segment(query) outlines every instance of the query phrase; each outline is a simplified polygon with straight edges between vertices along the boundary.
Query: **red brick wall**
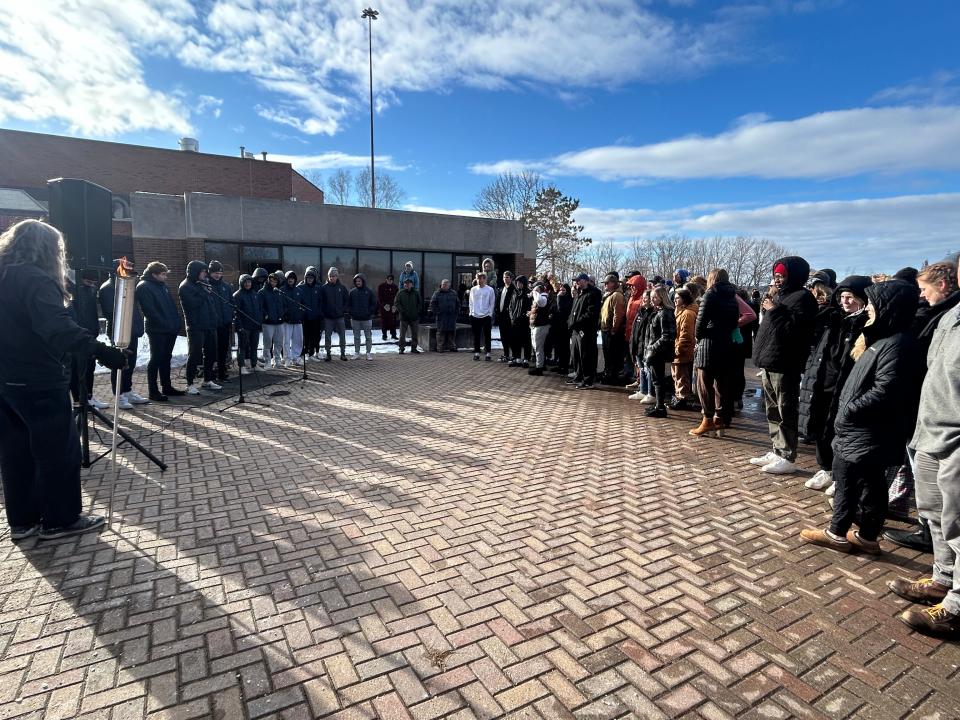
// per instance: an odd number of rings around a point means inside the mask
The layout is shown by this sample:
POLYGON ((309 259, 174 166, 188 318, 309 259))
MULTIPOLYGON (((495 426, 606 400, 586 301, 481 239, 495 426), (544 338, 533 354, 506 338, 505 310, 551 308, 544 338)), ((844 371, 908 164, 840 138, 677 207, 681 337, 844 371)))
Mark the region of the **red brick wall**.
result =
POLYGON ((526 275, 529 279, 534 276, 536 268, 536 264, 535 260, 527 258, 519 254, 514 254, 514 271, 515 275, 526 275))
POLYGON ((0 186, 45 189, 48 180, 57 177, 72 177, 88 180, 118 193, 141 191, 171 194, 181 194, 188 191, 213 193, 233 196, 256 197, 288 200, 293 194, 293 171, 290 164, 200 153, 191 153, 138 146, 0 129, 0 186))
POLYGON ((324 194, 322 190, 294 170, 292 173, 292 196, 303 202, 324 203, 324 194))
POLYGON ((0 213, 0 234, 11 226, 24 219, 41 219, 41 215, 9 215, 0 213))

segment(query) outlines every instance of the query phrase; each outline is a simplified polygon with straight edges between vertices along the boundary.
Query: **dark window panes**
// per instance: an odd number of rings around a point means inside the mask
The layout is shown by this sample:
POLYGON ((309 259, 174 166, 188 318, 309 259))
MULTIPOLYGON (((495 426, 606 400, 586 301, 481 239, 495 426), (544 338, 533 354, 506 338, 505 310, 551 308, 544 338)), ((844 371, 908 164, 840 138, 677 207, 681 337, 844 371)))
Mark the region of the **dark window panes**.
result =
POLYGON ((413 251, 394 251, 392 254, 392 271, 398 284, 400 275, 404 270, 405 262, 412 262, 418 275, 422 275, 422 253, 413 251))
POLYGON ((322 281, 326 281, 327 273, 330 267, 336 267, 339 272, 341 282, 350 287, 352 286, 352 278, 357 273, 356 250, 345 248, 338 248, 324 247, 322 250, 322 281))
POLYGON ((240 246, 233 243, 227 243, 213 242, 205 241, 204 246, 205 260, 208 264, 215 259, 220 262, 224 269, 224 273, 230 275, 239 273, 239 254, 240 246))
POLYGON ((316 247, 290 246, 283 246, 283 257, 284 271, 288 271, 292 270, 296 273, 298 280, 303 280, 305 273, 307 267, 312 266, 317 268, 318 276, 318 280, 326 273, 320 270, 321 262, 321 253, 320 248, 316 247))
POLYGON ((442 280, 447 279, 453 283, 452 270, 452 255, 448 253, 438 253, 424 252, 423 257, 424 267, 420 274, 422 288, 424 296, 429 299, 439 287, 442 280))
POLYGON ((480 267, 480 260, 479 256, 471 255, 472 256, 458 255, 456 257, 456 267, 463 270, 472 269, 478 271, 480 267))
POLYGON ((391 273, 390 263, 391 259, 390 251, 382 250, 358 250, 359 272, 366 276, 368 286, 374 289, 385 280, 386 276, 391 273))
POLYGON ((281 262, 281 251, 279 246, 262 246, 244 245, 241 251, 241 264, 240 271, 243 273, 252 274, 257 267, 262 267, 270 272, 282 269, 281 262))

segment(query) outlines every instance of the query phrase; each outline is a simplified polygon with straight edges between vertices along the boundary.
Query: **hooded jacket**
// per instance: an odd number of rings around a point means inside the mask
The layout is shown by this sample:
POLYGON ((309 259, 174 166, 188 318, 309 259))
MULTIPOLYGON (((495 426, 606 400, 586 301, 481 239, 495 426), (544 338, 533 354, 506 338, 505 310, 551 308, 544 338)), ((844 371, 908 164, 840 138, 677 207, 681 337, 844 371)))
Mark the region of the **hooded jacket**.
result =
POLYGON ((642 296, 646 289, 647 285, 645 278, 641 275, 634 275, 626 280, 626 283, 631 286, 632 290, 626 309, 626 319, 624 327, 624 335, 629 342, 634 321, 642 302, 642 296))
POLYGON ((874 322, 865 326, 862 334, 867 348, 855 363, 841 390, 835 424, 836 437, 833 442, 834 453, 848 462, 866 461, 885 466, 902 463, 903 450, 913 431, 919 397, 916 343, 910 331, 918 301, 916 288, 903 281, 896 280, 872 285, 865 291, 877 312, 874 322))
POLYGON ((811 348, 814 324, 818 306, 813 296, 805 287, 809 274, 809 265, 803 258, 792 256, 779 259, 772 265, 784 264, 787 270, 787 276, 783 285, 773 300, 774 306, 764 314, 755 339, 753 359, 756 367, 773 372, 800 374, 804 368, 811 348))
POLYGON ((203 331, 214 330, 218 327, 219 313, 219 308, 215 306, 218 302, 212 293, 212 289, 199 284, 200 273, 206 269, 206 264, 197 260, 187 263, 186 278, 181 282, 178 292, 184 316, 187 331, 203 331))
POLYGON ((439 289, 433 294, 429 304, 429 310, 436 318, 437 330, 448 332, 456 330, 456 324, 460 309, 460 302, 455 291, 449 287, 447 290, 439 289))
POLYGON ((320 287, 321 299, 321 311, 325 319, 342 319, 347 309, 349 300, 349 292, 345 286, 338 279, 336 283, 329 280, 320 287))
POLYGON ((260 307, 260 315, 263 324, 270 325, 278 325, 283 323, 283 299, 278 288, 273 287, 267 279, 257 293, 260 307))
POLYGON ((707 290, 700 299, 695 328, 696 346, 694 360, 695 367, 717 372, 727 367, 732 359, 733 349, 733 332, 738 327, 740 312, 736 297, 736 289, 730 282, 718 281, 707 290))
POLYGON ((280 285, 278 289, 283 303, 283 322, 290 324, 301 324, 305 315, 300 301, 300 293, 297 287, 297 276, 295 272, 291 270, 286 272, 284 276, 285 282, 280 285), (290 285, 289 281, 292 277, 294 284, 290 285))
POLYGON ((315 267, 309 266, 305 269, 304 278, 297 286, 297 290, 300 303, 307 309, 303 311, 305 321, 315 321, 322 318, 322 300, 319 281, 319 274, 315 267), (315 282, 311 284, 306 281, 311 276, 315 282))
POLYGON ((407 271, 405 265, 404 271, 402 271, 399 277, 398 282, 399 287, 403 288, 406 280, 409 279, 413 281, 413 288, 416 292, 420 290, 420 280, 417 271, 413 269, 407 271))
POLYGON ((354 286, 350 290, 348 296, 348 309, 352 320, 363 321, 371 320, 377 312, 378 304, 377 298, 373 291, 368 288, 365 275, 360 273, 353 276, 354 286), (356 287, 356 282, 358 279, 362 281, 362 287, 356 287))
POLYGON ((181 327, 180 316, 172 296, 166 284, 157 279, 152 274, 148 274, 138 283, 135 293, 136 300, 144 316, 144 325, 146 334, 179 334, 181 327))
POLYGON ((238 312, 236 318, 237 326, 249 332, 259 331, 261 327, 260 321, 261 317, 260 303, 257 293, 252 287, 253 279, 249 274, 242 274, 239 279, 239 289, 234 293, 233 298, 234 305, 238 312), (243 287, 246 280, 251 280, 251 287, 248 291, 243 287))
POLYGON ((214 297, 216 304, 217 326, 221 328, 229 326, 234 321, 234 310, 232 302, 233 290, 232 286, 222 278, 218 282, 209 277, 209 282, 212 288, 214 294, 226 302, 217 301, 214 297))
POLYGON ((513 325, 525 325, 529 323, 529 318, 527 314, 531 308, 531 295, 529 291, 529 283, 527 277, 523 275, 519 275, 514 280, 514 293, 511 299, 509 312, 511 321, 513 325), (519 283, 520 287, 516 288, 519 283))
MULTIPOLYGON (((107 335, 112 337, 113 329, 113 316, 115 297, 115 279, 112 274, 109 279, 102 284, 99 289, 98 298, 101 314, 107 321, 107 335)), ((137 339, 143 336, 144 332, 144 320, 143 315, 138 305, 135 300, 134 306, 131 339, 137 339)))

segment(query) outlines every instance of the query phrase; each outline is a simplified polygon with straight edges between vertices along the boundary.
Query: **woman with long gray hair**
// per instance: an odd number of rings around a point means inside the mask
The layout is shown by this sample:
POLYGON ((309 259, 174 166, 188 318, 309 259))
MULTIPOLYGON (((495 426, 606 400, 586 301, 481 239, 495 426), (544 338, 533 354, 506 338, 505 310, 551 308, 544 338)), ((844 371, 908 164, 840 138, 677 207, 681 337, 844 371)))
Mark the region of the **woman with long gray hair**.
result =
POLYGON ((64 366, 64 355, 95 357, 105 366, 119 371, 127 364, 125 352, 98 342, 92 333, 76 324, 69 314, 64 245, 61 233, 51 226, 35 220, 24 220, 0 235, 0 307, 0 338, 17 338, 17 348, 0 353, 0 473, 11 540, 16 542, 36 534, 47 540, 103 527, 104 517, 81 515, 81 449, 68 391, 69 378, 64 366))

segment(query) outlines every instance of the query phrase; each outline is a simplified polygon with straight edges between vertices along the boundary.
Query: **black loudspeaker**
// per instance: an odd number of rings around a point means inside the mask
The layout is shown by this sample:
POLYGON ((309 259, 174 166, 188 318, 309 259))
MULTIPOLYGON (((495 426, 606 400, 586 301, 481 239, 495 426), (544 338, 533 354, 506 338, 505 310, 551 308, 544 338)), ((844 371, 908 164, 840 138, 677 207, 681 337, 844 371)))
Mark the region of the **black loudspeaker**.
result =
POLYGON ((112 194, 110 190, 85 180, 59 178, 48 181, 50 223, 63 233, 70 267, 77 269, 111 269, 113 256, 112 249, 112 194))

